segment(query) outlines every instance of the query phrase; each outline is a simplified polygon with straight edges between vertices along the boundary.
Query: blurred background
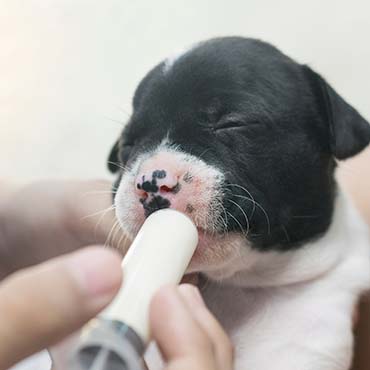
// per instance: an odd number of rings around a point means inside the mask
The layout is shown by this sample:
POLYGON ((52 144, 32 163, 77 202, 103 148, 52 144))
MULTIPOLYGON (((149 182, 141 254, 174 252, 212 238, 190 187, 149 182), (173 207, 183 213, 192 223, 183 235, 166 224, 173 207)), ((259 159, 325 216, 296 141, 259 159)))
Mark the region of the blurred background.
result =
POLYGON ((28 181, 42 177, 107 177, 105 162, 110 148, 130 113, 132 96, 137 83, 152 66, 178 49, 200 40, 223 35, 239 35, 255 37, 271 42, 283 51, 300 62, 309 64, 327 78, 332 85, 366 117, 370 120, 370 107, 368 103, 370 88, 370 44, 368 39, 370 32, 370 3, 366 1, 281 1, 247 0, 220 1, 202 0, 166 1, 82 0, 0 0, 0 176, 28 181))

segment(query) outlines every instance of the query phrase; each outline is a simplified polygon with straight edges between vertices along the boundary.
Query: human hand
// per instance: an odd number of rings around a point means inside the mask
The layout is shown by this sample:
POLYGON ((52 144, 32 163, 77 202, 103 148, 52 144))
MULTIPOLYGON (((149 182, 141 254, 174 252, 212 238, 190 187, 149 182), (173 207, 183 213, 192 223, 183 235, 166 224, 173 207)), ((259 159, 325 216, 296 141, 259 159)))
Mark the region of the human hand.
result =
POLYGON ((150 322, 152 335, 158 346, 166 363, 165 370, 231 370, 233 366, 233 352, 231 342, 218 322, 206 307, 197 288, 187 283, 176 287, 169 286, 161 289, 153 298, 150 309, 150 322))
POLYGON ((90 319, 98 314, 112 299, 117 292, 121 284, 122 276, 120 264, 120 257, 114 252, 100 247, 90 247, 63 257, 59 257, 37 266, 20 271, 6 278, 0 285, 0 370, 4 370, 26 357, 56 343, 79 328, 90 319))
POLYGON ((8 192, 2 182, 0 188, 0 232, 0 279, 13 271, 77 249, 86 245, 107 243, 123 251, 127 250, 128 242, 117 224, 110 236, 109 234, 116 222, 112 202, 111 184, 107 181, 90 180, 86 181, 68 180, 46 181, 44 180, 20 187, 8 186, 8 192))
POLYGON ((368 293, 361 301, 356 316, 355 335, 355 339, 354 354, 353 359, 352 370, 369 370, 368 364, 369 365, 370 356, 369 352, 370 346, 370 297, 368 293))
MULTIPOLYGON (((370 175, 369 171, 370 151, 370 147, 358 155, 344 162, 340 162, 339 169, 338 178, 341 184, 346 190, 352 198, 361 214, 370 226, 370 175)), ((356 341, 355 346, 354 360, 352 370, 368 370, 370 359, 370 304, 369 293, 367 293, 364 298, 359 307, 357 317, 358 317, 355 334, 356 341)))

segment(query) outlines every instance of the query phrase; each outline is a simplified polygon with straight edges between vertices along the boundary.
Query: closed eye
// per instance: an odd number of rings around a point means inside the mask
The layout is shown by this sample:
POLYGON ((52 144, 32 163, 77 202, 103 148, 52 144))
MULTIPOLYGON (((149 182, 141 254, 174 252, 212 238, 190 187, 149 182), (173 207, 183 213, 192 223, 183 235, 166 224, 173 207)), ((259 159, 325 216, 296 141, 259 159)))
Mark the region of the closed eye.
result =
POLYGON ((221 120, 215 125, 214 130, 216 131, 230 129, 236 129, 245 127, 245 123, 241 121, 229 120, 221 120))
POLYGON ((259 125, 259 123, 260 122, 249 119, 245 119, 245 118, 238 115, 232 115, 228 116, 223 117, 215 124, 214 129, 216 131, 226 130, 239 129, 246 129, 255 126, 259 125))
POLYGON ((229 114, 220 118, 216 124, 215 123, 214 129, 215 131, 233 129, 237 129, 244 128, 246 125, 244 117, 238 114, 229 114))

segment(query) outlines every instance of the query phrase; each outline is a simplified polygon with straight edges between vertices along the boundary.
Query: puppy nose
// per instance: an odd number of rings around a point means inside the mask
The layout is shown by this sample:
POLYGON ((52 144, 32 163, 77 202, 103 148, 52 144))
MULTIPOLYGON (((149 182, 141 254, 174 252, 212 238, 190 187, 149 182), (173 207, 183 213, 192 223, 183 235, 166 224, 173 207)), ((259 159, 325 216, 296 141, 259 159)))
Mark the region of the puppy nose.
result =
POLYGON ((179 177, 167 170, 163 169, 153 169, 145 173, 141 173, 137 176, 136 181, 136 192, 142 199, 146 199, 150 195, 166 195, 170 193, 175 194, 179 191, 179 177))

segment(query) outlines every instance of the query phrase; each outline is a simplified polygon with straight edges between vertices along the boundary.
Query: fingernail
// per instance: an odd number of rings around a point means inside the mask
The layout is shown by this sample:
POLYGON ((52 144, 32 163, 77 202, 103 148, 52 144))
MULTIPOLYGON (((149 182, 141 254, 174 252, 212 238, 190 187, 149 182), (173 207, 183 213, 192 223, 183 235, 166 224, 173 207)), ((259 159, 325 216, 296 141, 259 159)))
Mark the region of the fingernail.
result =
POLYGON ((67 267, 78 284, 83 293, 89 296, 105 296, 118 290, 122 281, 122 276, 121 263, 118 254, 113 251, 103 247, 90 247, 82 250, 71 255, 67 263, 67 267))
POLYGON ((179 292, 184 298, 188 303, 193 304, 199 306, 203 306, 204 308, 205 304, 204 301, 200 293, 198 288, 192 285, 188 284, 183 284, 178 287, 179 292))

